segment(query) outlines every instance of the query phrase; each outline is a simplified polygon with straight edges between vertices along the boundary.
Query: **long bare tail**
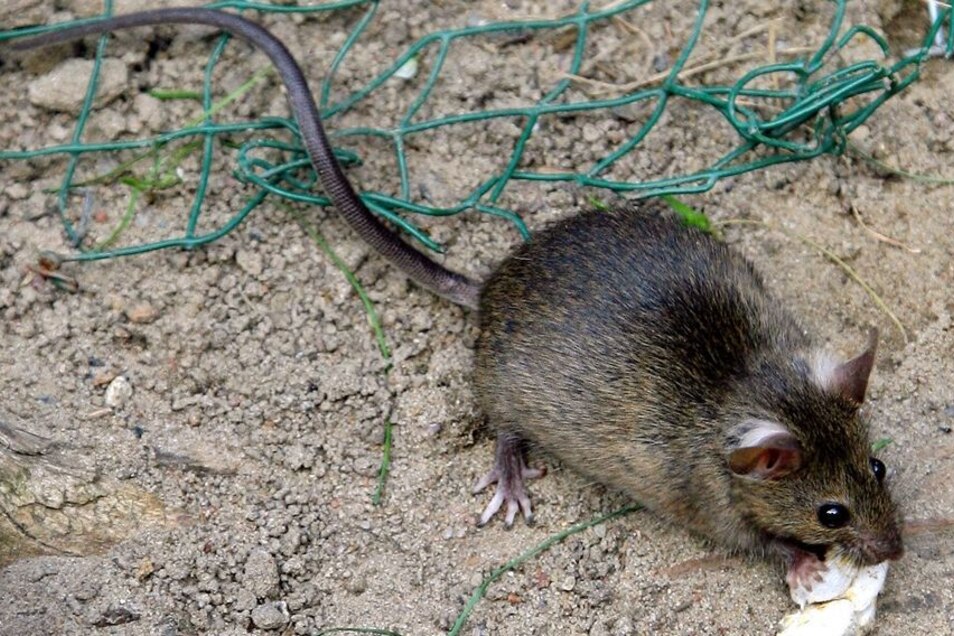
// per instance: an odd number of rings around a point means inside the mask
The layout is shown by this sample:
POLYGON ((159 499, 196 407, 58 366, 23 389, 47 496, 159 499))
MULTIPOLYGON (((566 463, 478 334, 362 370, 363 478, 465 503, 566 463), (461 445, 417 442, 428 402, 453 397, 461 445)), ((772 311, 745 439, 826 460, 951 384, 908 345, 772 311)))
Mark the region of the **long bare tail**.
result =
POLYGON ((304 145, 324 190, 349 225, 374 249, 420 285, 460 305, 476 309, 479 296, 479 284, 434 262, 403 241, 372 214, 356 194, 335 156, 324 130, 316 104, 299 65, 285 45, 262 26, 238 15, 215 10, 196 8, 169 8, 134 13, 103 19, 14 42, 10 46, 16 50, 26 50, 77 39, 89 35, 136 27, 170 24, 201 24, 221 29, 255 46, 266 54, 278 71, 287 90, 292 113, 297 122, 304 145))

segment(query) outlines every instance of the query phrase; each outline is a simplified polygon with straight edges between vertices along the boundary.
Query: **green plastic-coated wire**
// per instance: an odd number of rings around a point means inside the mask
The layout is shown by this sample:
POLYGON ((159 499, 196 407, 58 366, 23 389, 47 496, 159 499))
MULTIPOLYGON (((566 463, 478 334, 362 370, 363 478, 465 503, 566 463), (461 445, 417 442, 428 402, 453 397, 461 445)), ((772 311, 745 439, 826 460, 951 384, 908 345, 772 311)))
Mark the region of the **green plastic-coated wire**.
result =
MULTIPOLYGON (((826 38, 806 59, 758 66, 725 85, 691 84, 681 78, 703 32, 709 1, 698 0, 693 25, 664 79, 657 84, 601 99, 579 97, 571 77, 558 78, 535 102, 525 105, 422 117, 442 77, 448 57, 458 43, 502 36, 528 37, 570 29, 576 31, 565 72, 575 76, 584 66, 594 27, 649 4, 652 0, 630 0, 593 10, 589 2, 581 2, 575 12, 560 18, 492 22, 428 33, 399 53, 387 67, 351 93, 335 98, 333 87, 340 70, 379 15, 379 0, 340 0, 304 7, 235 0, 207 4, 211 8, 280 15, 359 11, 318 90, 318 100, 333 142, 360 147, 363 139, 376 138, 388 143, 395 159, 394 194, 365 190, 358 192, 368 207, 430 250, 443 251, 414 221, 415 216, 450 216, 466 212, 490 215, 510 222, 525 239, 530 235, 518 212, 507 207, 505 193, 514 182, 540 184, 560 182, 640 197, 709 191, 719 180, 778 164, 844 152, 848 134, 867 120, 883 103, 917 80, 938 31, 947 24, 946 53, 954 52, 951 9, 943 11, 917 50, 893 60, 886 38, 867 25, 845 25, 846 0, 835 0, 826 38), (499 120, 511 120, 520 132, 510 148, 502 148, 503 165, 451 204, 437 205, 413 193, 413 170, 406 155, 415 135, 499 120), (699 171, 652 179, 622 180, 608 175, 618 161, 639 148, 668 110, 672 97, 689 100, 718 113, 738 134, 739 143, 699 171), (544 121, 592 112, 608 112, 638 103, 649 105, 649 116, 609 154, 570 170, 535 170, 526 160, 526 148, 544 121), (375 100, 377 91, 411 62, 427 62, 427 70, 393 127, 335 127, 341 114, 367 100, 375 100), (837 53, 860 38, 872 42, 883 57, 833 67, 837 53), (776 77, 786 79, 785 88, 761 88, 758 82, 776 77), (767 116, 760 103, 777 107, 767 116)), ((108 37, 98 39, 93 72, 69 142, 45 147, 0 150, 0 163, 59 156, 67 158, 56 201, 65 234, 76 252, 62 256, 63 260, 98 260, 175 247, 190 249, 213 242, 237 228, 248 215, 269 198, 318 206, 328 206, 299 142, 297 125, 288 117, 263 117, 249 121, 221 122, 213 104, 215 70, 231 39, 222 35, 210 53, 199 92, 204 116, 181 128, 146 137, 106 142, 85 142, 82 137, 96 97, 98 73, 108 45, 108 37), (148 178, 123 178, 123 171, 77 182, 75 176, 80 161, 104 153, 120 156, 123 151, 158 152, 179 140, 200 141, 196 191, 179 234, 156 241, 114 247, 78 233, 69 208, 71 191, 79 187, 111 187, 115 182, 128 183, 137 197, 150 182, 148 178), (197 231, 207 208, 207 190, 217 153, 230 153, 234 177, 250 190, 244 206, 209 231, 197 231)), ((88 21, 0 31, 0 42, 88 21)), ((361 163, 360 155, 343 149, 335 151, 346 166, 361 163)), ((104 16, 113 12, 111 0, 104 1, 104 16)))

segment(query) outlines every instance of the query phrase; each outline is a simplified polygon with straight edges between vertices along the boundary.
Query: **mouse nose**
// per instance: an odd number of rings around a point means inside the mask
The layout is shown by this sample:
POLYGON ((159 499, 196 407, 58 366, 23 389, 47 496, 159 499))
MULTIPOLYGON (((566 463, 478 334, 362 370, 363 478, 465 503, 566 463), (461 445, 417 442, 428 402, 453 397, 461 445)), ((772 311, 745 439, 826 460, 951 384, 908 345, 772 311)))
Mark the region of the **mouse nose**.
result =
POLYGON ((903 554, 903 544, 900 532, 896 526, 885 533, 874 535, 869 535, 863 538, 863 549, 866 560, 873 564, 882 562, 888 560, 898 560, 903 554))

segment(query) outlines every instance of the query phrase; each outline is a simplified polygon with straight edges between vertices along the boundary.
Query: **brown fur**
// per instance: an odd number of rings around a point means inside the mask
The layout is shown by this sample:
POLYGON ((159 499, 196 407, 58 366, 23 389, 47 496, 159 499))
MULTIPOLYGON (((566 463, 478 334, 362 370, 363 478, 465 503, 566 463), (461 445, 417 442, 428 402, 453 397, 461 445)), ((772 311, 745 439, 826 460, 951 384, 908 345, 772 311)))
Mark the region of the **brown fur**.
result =
MULTIPOLYGON (((480 403, 492 426, 549 452, 579 472, 622 491, 671 520, 734 550, 757 552, 792 543, 835 547, 861 562, 877 562, 900 554, 897 512, 885 486, 876 480, 870 467, 868 430, 855 404, 836 387, 822 385, 815 370, 816 349, 804 331, 779 302, 769 295, 751 264, 722 243, 654 209, 583 214, 538 234, 507 259, 485 284, 481 301, 481 334, 477 343, 475 380, 480 403), (733 473, 728 460, 752 420, 776 422, 789 431, 797 462, 788 465, 790 473, 770 467, 768 479, 733 473), (853 519, 847 527, 833 530, 819 524, 816 508, 825 501, 845 504, 853 519)), ((740 457, 740 466, 753 457, 740 457)))

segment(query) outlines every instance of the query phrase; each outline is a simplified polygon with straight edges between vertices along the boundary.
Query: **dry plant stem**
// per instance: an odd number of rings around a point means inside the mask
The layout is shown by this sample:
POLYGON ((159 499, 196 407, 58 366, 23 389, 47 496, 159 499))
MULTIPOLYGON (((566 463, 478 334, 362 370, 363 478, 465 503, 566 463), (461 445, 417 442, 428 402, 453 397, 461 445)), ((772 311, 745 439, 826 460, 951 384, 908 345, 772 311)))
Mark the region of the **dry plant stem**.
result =
MULTIPOLYGON (((768 30, 770 36, 770 57, 774 62, 775 56, 774 34, 780 19, 775 19, 746 30, 725 41, 717 51, 702 57, 693 68, 697 68, 709 64, 727 64, 736 61, 748 61, 748 59, 758 59, 758 55, 754 53, 745 54, 746 59, 722 58, 734 45, 744 39, 768 30)), ((635 25, 619 16, 615 16, 613 20, 631 34, 638 35, 647 51, 652 51, 651 40, 645 32, 635 25)), ((659 73, 644 82, 659 81, 668 77, 668 73, 659 73)), ((598 82, 581 76, 566 75, 572 79, 587 82, 598 82)), ((647 59, 644 65, 649 69, 652 65, 652 55, 647 53, 647 59)), ((608 50, 605 54, 598 55, 593 61, 598 61, 609 54, 608 50)), ((610 83, 601 83, 605 86, 615 86, 610 83)), ((625 84, 624 88, 633 84, 625 84)), ((684 77, 680 73, 680 78, 684 77)))
POLYGON ((899 240, 892 238, 877 231, 872 228, 865 223, 861 215, 858 211, 853 209, 853 216, 862 228, 870 234, 877 240, 902 249, 912 254, 919 254, 923 251, 919 248, 913 248, 899 240))
POLYGON ((906 329, 895 313, 890 309, 878 293, 849 265, 830 250, 805 236, 791 232, 783 228, 763 221, 747 219, 730 219, 712 224, 717 227, 724 227, 730 225, 756 225, 780 232, 792 238, 799 240, 820 253, 840 268, 868 294, 879 308, 884 312, 897 328, 906 344, 909 339, 906 329))
MULTIPOLYGON (((645 79, 623 84, 615 84, 572 74, 565 74, 564 77, 597 89, 597 94, 604 94, 620 92, 628 92, 656 84, 669 77, 670 71, 664 71, 655 74, 645 79)), ((678 74, 678 79, 683 80, 696 76, 714 69, 733 64, 752 61, 765 57, 765 51, 760 51, 724 58, 690 67, 678 74)), ((776 51, 778 55, 797 55, 816 50, 809 47, 795 47, 776 51)))
POLYGON ((702 571, 711 571, 726 568, 735 568, 746 562, 740 559, 718 554, 712 554, 704 557, 689 559, 668 567, 658 570, 656 574, 672 579, 679 578, 702 571))
POLYGON ((645 58, 643 64, 643 68, 652 68, 653 51, 652 41, 646 32, 630 22, 619 16, 615 16, 613 21, 625 31, 632 35, 636 35, 640 40, 646 52, 645 58))

